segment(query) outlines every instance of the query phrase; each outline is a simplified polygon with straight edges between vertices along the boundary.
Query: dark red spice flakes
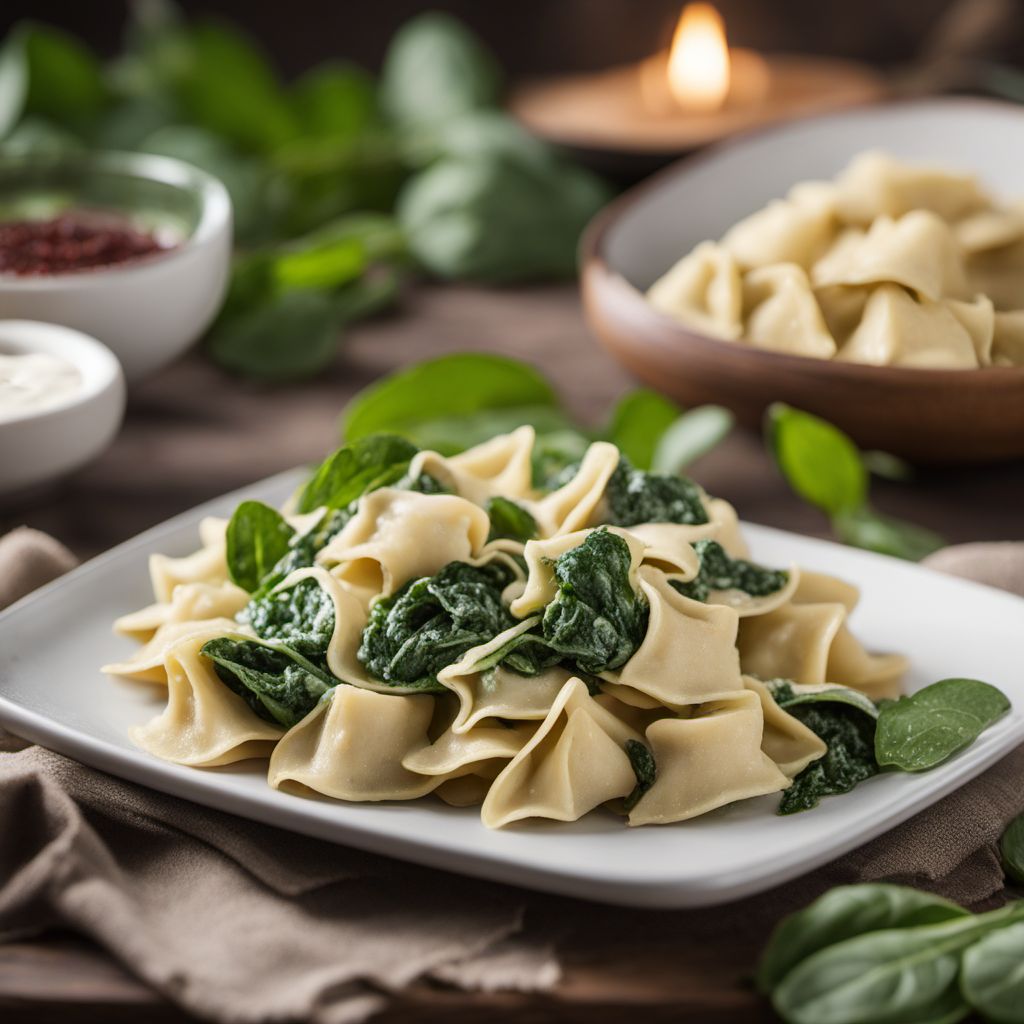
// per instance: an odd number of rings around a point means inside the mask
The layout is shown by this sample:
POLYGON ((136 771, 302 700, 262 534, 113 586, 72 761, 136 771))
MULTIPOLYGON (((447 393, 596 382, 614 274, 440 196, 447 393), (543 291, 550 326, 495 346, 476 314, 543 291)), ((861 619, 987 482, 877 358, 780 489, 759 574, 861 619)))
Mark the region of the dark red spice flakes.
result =
POLYGON ((153 236, 120 223, 66 214, 49 220, 0 223, 0 272, 29 276, 56 274, 120 264, 142 258, 168 249, 153 236))

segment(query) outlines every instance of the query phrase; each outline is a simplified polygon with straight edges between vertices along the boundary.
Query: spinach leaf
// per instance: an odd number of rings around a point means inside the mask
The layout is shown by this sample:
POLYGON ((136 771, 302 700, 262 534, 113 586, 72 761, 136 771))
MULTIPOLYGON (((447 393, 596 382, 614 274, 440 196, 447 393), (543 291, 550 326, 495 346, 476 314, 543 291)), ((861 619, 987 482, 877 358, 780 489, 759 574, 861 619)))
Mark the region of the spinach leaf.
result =
POLYGON ((1018 884, 1024 885, 1024 813, 1016 817, 1008 826, 1000 840, 1000 851, 1004 868, 1008 877, 1018 884))
POLYGON ((301 580, 287 589, 273 591, 250 602, 245 612, 248 623, 262 639, 275 642, 308 658, 325 657, 335 629, 335 612, 332 600, 314 578, 301 580))
POLYGON ((774 930, 762 954, 757 973, 757 987, 763 993, 769 993, 799 963, 820 950, 856 936, 872 932, 930 924, 967 916, 966 910, 937 896, 907 887, 878 883, 866 883, 833 888, 803 909, 787 916, 774 930))
POLYGON ((686 524, 703 524, 709 521, 698 486, 687 478, 650 473, 634 468, 626 456, 621 456, 618 464, 608 483, 606 494, 610 524, 626 527, 651 522, 664 522, 686 524))
POLYGON ((970 744, 985 730, 1009 710, 1010 702, 1000 690, 981 681, 969 679, 946 679, 930 685, 912 695, 886 705, 880 711, 875 739, 875 756, 879 765, 895 767, 905 771, 920 771, 933 768, 970 744))
POLYGON ((637 780, 636 786, 624 800, 624 810, 628 813, 634 808, 641 798, 653 785, 656 779, 656 764, 652 753, 646 745, 631 739, 626 741, 625 749, 637 780))
POLYGON ((317 664, 285 645, 253 640, 224 637, 207 641, 200 652, 214 661, 219 678, 248 704, 260 717, 290 729, 311 711, 322 696, 339 683, 323 665, 317 664))
POLYGON ((368 74, 356 65, 333 61, 319 65, 302 75, 291 88, 289 102, 302 136, 329 140, 339 143, 351 140, 378 126, 380 119, 374 82, 368 74))
POLYGON ((827 745, 826 753, 801 771, 781 796, 778 814, 791 814, 815 808, 823 797, 847 793, 859 783, 879 772, 874 755, 874 743, 877 713, 869 700, 865 704, 853 691, 829 690, 802 693, 787 681, 774 680, 767 684, 778 704, 818 735, 827 745))
POLYGON ((649 612, 648 603, 641 592, 634 591, 630 577, 631 553, 625 540, 602 527, 589 534, 581 545, 566 552, 556 559, 553 568, 557 589, 556 597, 544 610, 541 627, 544 642, 583 671, 594 675, 622 666, 638 649, 646 632, 649 612))
POLYGON ((431 692, 444 692, 445 688, 437 681, 437 672, 461 658, 470 649, 488 641, 516 622, 501 600, 501 592, 511 579, 509 571, 497 563, 477 567, 453 561, 433 576, 411 581, 394 595, 374 601, 357 656, 371 676, 388 684, 431 692))
POLYGON ((946 542, 940 535, 929 529, 915 524, 880 514, 867 506, 856 510, 839 514, 833 519, 833 528, 839 540, 846 544, 875 552, 913 561, 917 561, 944 546, 946 542))
POLYGON ((229 575, 233 582, 250 593, 256 590, 269 571, 288 551, 295 531, 276 510, 258 501, 245 501, 237 507, 228 525, 226 533, 226 557, 229 575))
POLYGON ((686 411, 657 438, 650 466, 632 460, 641 468, 648 468, 658 473, 673 475, 681 473, 686 467, 718 445, 731 431, 734 421, 732 413, 720 406, 708 404, 686 411))
POLYGON ((309 512, 319 507, 344 508, 367 492, 395 483, 406 473, 409 463, 418 450, 415 445, 399 437, 384 433, 360 438, 337 450, 322 463, 299 496, 298 512, 309 512))
POLYGON ((620 400, 614 409, 609 423, 604 433, 604 439, 616 445, 635 467, 646 470, 651 468, 660 441, 681 416, 682 411, 675 403, 655 392, 641 388, 630 392, 620 400))
POLYGON ((969 1011, 957 984, 961 953, 978 939, 992 931, 1020 919, 1023 905, 1011 905, 979 916, 969 915, 931 924, 869 932, 826 947, 798 963, 774 990, 772 1000, 778 1014, 792 1024, 819 1024, 826 1020, 833 1024, 910 1024, 914 1022, 950 1022, 960 1020, 969 1011))
POLYGON ((496 106, 499 98, 500 74, 493 58, 471 32, 449 15, 438 12, 429 12, 408 20, 394 36, 384 60, 380 87, 384 107, 394 120, 406 128, 436 125, 478 108, 496 106))
POLYGON ((777 592, 787 585, 789 578, 788 571, 768 569, 743 559, 732 559, 717 542, 710 540, 699 540, 692 545, 699 559, 698 575, 692 580, 685 582, 670 580, 671 586, 683 595, 697 601, 706 602, 711 592, 735 589, 742 591, 753 597, 762 596, 777 592))
POLYGON ((994 1024, 1024 1024, 1024 921, 990 933, 968 948, 963 956, 960 980, 962 994, 972 1009, 994 1024))
POLYGON ((485 506, 491 525, 488 541, 498 538, 507 538, 523 542, 537 537, 538 529, 536 521, 530 512, 522 506, 506 498, 496 496, 489 499, 485 506))

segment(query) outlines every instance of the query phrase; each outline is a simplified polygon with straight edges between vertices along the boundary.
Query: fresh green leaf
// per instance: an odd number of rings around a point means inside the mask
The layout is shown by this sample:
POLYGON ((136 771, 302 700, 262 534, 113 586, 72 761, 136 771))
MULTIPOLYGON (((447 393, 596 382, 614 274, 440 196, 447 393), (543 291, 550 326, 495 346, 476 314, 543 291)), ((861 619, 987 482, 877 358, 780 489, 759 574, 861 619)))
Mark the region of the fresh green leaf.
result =
POLYGON ((497 563, 476 567, 460 562, 451 562, 434 576, 411 581, 391 597, 379 598, 373 603, 357 656, 371 676, 387 684, 406 691, 445 692, 445 687, 437 681, 437 672, 457 661, 469 650, 492 639, 516 622, 501 600, 501 592, 511 579, 510 572, 497 563))
POLYGON ((699 486, 687 478, 650 473, 634 468, 626 456, 621 456, 618 464, 608 483, 606 494, 608 522, 612 524, 627 527, 643 523, 664 522, 692 525, 709 522, 699 486))
POLYGON ((624 396, 615 407, 609 424, 605 432, 605 439, 616 445, 634 466, 642 470, 651 470, 657 447, 664 434, 679 418, 682 410, 673 402, 655 392, 645 389, 637 389, 624 396))
POLYGON ((266 303, 229 313, 226 307, 206 338, 207 351, 221 367, 241 375, 278 382, 311 376, 329 364, 335 356, 339 339, 339 317, 331 294, 313 291, 290 291, 273 296, 266 303))
POLYGON ((488 498, 485 508, 491 522, 491 527, 488 541, 500 538, 513 539, 524 543, 538 535, 537 521, 526 508, 508 499, 498 496, 488 498))
POLYGON ((558 160, 552 148, 502 111, 482 108, 429 126, 429 130, 402 133, 405 154, 410 163, 421 166, 446 158, 474 158, 499 156, 530 164, 544 171, 549 171, 558 160))
POLYGON ((391 375, 363 390, 347 407, 343 423, 343 436, 351 441, 383 430, 408 437, 424 447, 435 448, 445 454, 453 453, 495 434, 486 432, 495 427, 494 433, 542 418, 563 422, 555 393, 544 377, 527 364, 497 355, 466 353, 426 361, 391 375), (450 424, 449 439, 436 426, 450 424))
POLYGON ((330 290, 353 281, 360 277, 366 268, 366 254, 362 243, 356 239, 343 239, 313 247, 297 247, 283 251, 274 259, 272 266, 274 285, 278 288, 288 290, 305 289, 330 290))
POLYGON ((868 477, 857 448, 847 435, 822 419, 777 402, 768 409, 766 427, 771 450, 787 482, 800 497, 834 517, 859 509, 866 503, 868 477))
POLYGON ((686 411, 657 439, 650 468, 657 473, 670 474, 679 474, 690 464, 716 447, 730 432, 734 423, 733 415, 725 408, 715 405, 705 405, 686 411))
POLYGON ((1020 919, 1022 907, 1013 905, 978 916, 970 915, 924 925, 869 932, 839 942, 813 953, 790 970, 773 992, 772 1002, 779 1015, 791 1024, 912 1024, 961 1020, 969 1011, 957 984, 961 952, 989 932, 1020 919))
POLYGON ((494 59, 466 27, 449 15, 438 12, 429 12, 410 19, 395 33, 385 57, 380 86, 383 103, 389 114, 403 126, 436 125, 475 109, 495 106, 498 101, 500 74, 494 59))
POLYGON ((348 63, 332 62, 319 65, 297 80, 291 90, 291 106, 300 131, 303 135, 339 141, 347 141, 360 136, 376 126, 379 118, 375 88, 372 78, 362 69, 348 63))
POLYGON ((319 226, 296 241, 288 244, 283 251, 293 251, 297 249, 315 249, 344 242, 358 242, 362 247, 369 261, 400 260, 406 255, 406 246, 404 237, 399 226, 393 217, 384 213, 365 211, 343 215, 319 226))
POLYGON ((293 536, 288 550, 261 579, 259 587, 255 590, 249 606, 240 615, 240 621, 248 622, 250 616, 254 611, 254 603, 264 598, 294 570, 311 566, 315 563, 315 557, 333 537, 337 535, 352 517, 353 510, 351 505, 343 509, 330 509, 305 533, 293 536))
POLYGON ((904 521, 878 514, 867 505, 858 509, 838 514, 833 520, 833 527, 839 539, 849 545, 913 561, 917 561, 944 546, 946 542, 940 535, 926 528, 904 521))
POLYGON ((940 681, 882 707, 879 715, 875 740, 875 755, 879 766, 891 766, 906 771, 921 771, 933 768, 970 744, 985 730, 1009 710, 1011 702, 995 687, 977 680, 953 678, 940 681))
POLYGON ((826 704, 835 703, 849 705, 877 720, 879 707, 863 692, 836 684, 824 684, 816 685, 798 684, 790 680, 782 679, 765 680, 766 685, 779 706, 789 711, 792 706, 804 704, 826 704))
POLYGON ((344 508, 367 492, 395 483, 403 477, 410 461, 417 452, 417 447, 400 437, 386 434, 377 434, 356 439, 348 445, 337 450, 322 463, 303 490, 298 501, 298 512, 309 512, 321 507, 336 509, 344 508))
POLYGON ((670 579, 670 585, 682 595, 705 603, 713 591, 739 590, 753 597, 764 596, 782 590, 789 582, 789 572, 782 570, 768 569, 747 560, 731 558, 717 541, 699 540, 692 545, 699 559, 698 574, 694 579, 686 582, 670 579))
POLYGON ((1008 877, 1017 884, 1024 885, 1024 813, 1016 817, 1008 826, 1000 840, 1000 851, 1004 868, 1008 877))
POLYGON ((336 625, 334 605, 329 595, 314 578, 306 578, 287 588, 276 589, 251 601, 245 611, 245 620, 260 638, 282 645, 307 658, 325 658, 336 625))
POLYGON ((295 532, 276 510, 260 502, 251 500, 243 502, 237 507, 228 524, 226 535, 226 557, 229 575, 234 583, 250 593, 256 590, 265 576, 287 552, 295 532))
POLYGON ((987 934, 966 950, 963 956, 960 980, 961 992, 971 1008, 992 1024, 1024 1024, 1024 921, 987 934))
POLYGON ((22 117, 29 88, 29 68, 25 49, 23 32, 15 31, 9 32, 0 49, 0 140, 8 136, 22 117))
POLYGON ((646 745, 631 739, 626 741, 625 749, 637 780, 636 785, 624 801, 624 810, 628 813, 634 808, 641 798, 653 785, 656 779, 656 764, 652 753, 646 745))
POLYGON ((203 645, 200 652, 214 662, 218 677, 262 718, 286 728, 293 727, 312 710, 323 696, 339 683, 323 666, 314 663, 286 646, 237 636, 213 639, 203 645))
POLYGON ((865 466, 871 474, 887 480, 901 482, 911 480, 914 475, 914 468, 903 459, 888 452, 877 450, 866 450, 861 453, 862 460, 865 466))
POLYGON ((863 934, 937 923, 967 916, 966 910, 937 896, 906 887, 877 883, 834 887, 808 906, 782 920, 773 932, 762 955, 757 974, 758 989, 766 994, 779 985, 794 967, 818 951, 863 934))

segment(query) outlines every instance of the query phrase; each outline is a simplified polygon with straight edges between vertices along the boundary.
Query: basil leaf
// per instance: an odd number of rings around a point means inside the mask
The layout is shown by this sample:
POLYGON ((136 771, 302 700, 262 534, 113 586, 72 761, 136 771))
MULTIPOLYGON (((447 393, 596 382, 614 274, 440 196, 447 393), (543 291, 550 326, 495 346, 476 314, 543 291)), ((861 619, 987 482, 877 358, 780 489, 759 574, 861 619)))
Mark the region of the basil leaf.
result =
POLYGON ((491 522, 491 527, 488 541, 500 538, 514 539, 523 543, 538 536, 537 522, 528 510, 514 502, 499 496, 489 498, 486 505, 486 511, 491 522))
POLYGON ((1016 883, 1024 885, 1024 814, 1020 814, 1012 821, 1003 834, 1000 841, 1000 851, 1007 876, 1016 883))
POLYGON ((705 405, 684 412, 656 441, 650 468, 657 473, 678 474, 690 464, 713 449, 727 436, 735 422, 732 414, 725 408, 715 405, 705 405))
POLYGON ((325 666, 315 664, 287 646, 237 637, 225 637, 208 641, 201 649, 202 654, 214 661, 218 677, 261 717, 287 729, 295 725, 311 711, 322 697, 340 682, 331 675, 325 666))
POLYGON ((908 928, 968 916, 967 910, 937 896, 906 887, 877 883, 835 887, 803 909, 787 916, 776 926, 762 954, 756 977, 758 989, 766 994, 779 984, 796 965, 818 951, 862 934, 897 928, 908 928))
POLYGON ((500 74, 494 59, 468 29, 450 15, 438 12, 429 12, 410 19, 394 35, 384 59, 380 87, 384 107, 396 121, 407 127, 437 124, 477 108, 497 106, 499 96, 500 74))
POLYGON ((921 526, 877 513, 868 506, 841 513, 833 518, 833 527, 839 539, 845 544, 912 561, 918 561, 945 545, 945 540, 935 532, 921 526))
POLYGON ((982 936, 1021 917, 1013 905, 979 916, 969 915, 931 924, 871 932, 841 941, 810 955, 789 971, 772 994, 773 1005, 783 1019, 794 1024, 869 1024, 918 1024, 961 1020, 969 1010, 957 986, 961 952, 982 936))
POLYGON ((637 389, 624 396, 616 406, 604 435, 605 439, 616 445, 629 459, 633 465, 643 470, 651 469, 659 440, 680 417, 682 410, 674 403, 655 392, 645 389, 637 389))
POLYGON ((542 423, 545 428, 569 423, 558 407, 558 400, 549 382, 529 365, 503 356, 469 353, 436 358, 391 375, 363 390, 345 409, 342 434, 350 441, 375 433, 386 431, 408 437, 424 447, 435 447, 444 454, 451 454, 521 423, 542 423))
POLYGON ((875 740, 875 756, 879 765, 895 767, 905 771, 920 771, 933 768, 970 744, 985 730, 1009 710, 1010 702, 1000 690, 981 681, 969 679, 946 679, 930 685, 908 697, 903 697, 882 707, 879 715, 875 740))
POLYGON ((642 797, 653 785, 656 779, 656 764, 652 753, 646 745, 631 739, 626 741, 625 750, 637 780, 636 785, 624 801, 623 808, 627 813, 633 809, 642 797))
POLYGON ((411 460, 418 450, 416 446, 397 436, 380 434, 359 439, 336 451, 321 464, 303 490, 298 501, 298 512, 309 512, 321 507, 336 509, 344 508, 367 492, 399 481, 404 475, 411 460))
POLYGON ((769 406, 766 419, 766 430, 770 448, 787 482, 800 497, 833 516, 861 508, 867 499, 868 477, 857 448, 847 435, 822 419, 780 403, 769 406))
POLYGON ((964 997, 972 1008, 993 1024, 1024 1024, 1024 921, 990 933, 966 950, 963 956, 960 985, 964 997))
POLYGON ((245 501, 237 507, 228 524, 226 535, 226 556, 229 575, 234 583, 251 593, 258 588, 262 579, 287 552, 295 532, 276 510, 258 501, 245 501))

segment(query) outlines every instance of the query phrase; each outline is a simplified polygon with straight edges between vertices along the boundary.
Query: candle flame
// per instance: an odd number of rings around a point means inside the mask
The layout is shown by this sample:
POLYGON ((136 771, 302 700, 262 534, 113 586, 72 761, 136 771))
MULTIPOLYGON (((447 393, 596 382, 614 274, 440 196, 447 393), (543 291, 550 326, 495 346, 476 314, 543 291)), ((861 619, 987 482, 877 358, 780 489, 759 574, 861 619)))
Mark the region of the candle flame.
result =
POLYGON ((716 9, 710 3, 694 2, 684 6, 675 31, 668 62, 668 78, 669 88, 676 102, 686 110, 711 111, 722 106, 728 94, 730 85, 730 58, 723 21, 716 9))

